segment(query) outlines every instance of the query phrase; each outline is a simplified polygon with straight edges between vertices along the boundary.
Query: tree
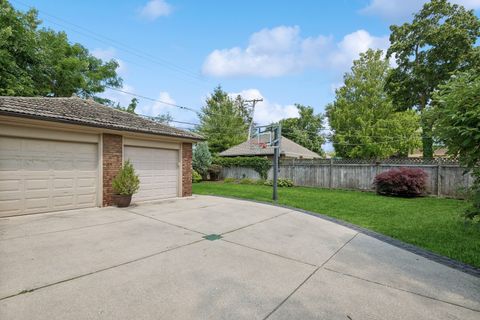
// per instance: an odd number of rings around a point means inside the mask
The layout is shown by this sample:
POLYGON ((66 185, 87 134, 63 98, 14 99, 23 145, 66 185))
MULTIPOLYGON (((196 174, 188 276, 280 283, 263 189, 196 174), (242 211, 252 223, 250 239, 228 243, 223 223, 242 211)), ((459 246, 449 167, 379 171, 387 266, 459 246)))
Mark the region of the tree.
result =
POLYGON ((388 60, 382 58, 382 50, 370 50, 361 54, 359 59, 353 62, 353 66, 350 73, 346 73, 344 77, 344 85, 336 90, 336 96, 335 101, 327 106, 326 112, 333 134, 331 138, 337 156, 349 158, 384 158, 396 155, 407 155, 409 151, 419 145, 418 129, 419 125, 419 119, 415 112, 411 110, 396 112, 389 97, 384 90, 385 84, 389 70, 388 60))
POLYGON ((169 112, 165 112, 167 113, 156 115, 158 116, 154 117, 154 120, 160 123, 162 123, 168 125, 173 121, 173 117, 169 112))
POLYGON ((299 104, 295 104, 299 113, 299 118, 292 118, 282 119, 280 123, 282 127, 282 136, 287 138, 324 157, 324 151, 322 150, 322 146, 325 142, 325 137, 321 134, 323 129, 323 115, 314 113, 314 109, 309 106, 304 106, 299 104))
POLYGON ((199 142, 194 148, 192 161, 193 169, 197 171, 201 175, 203 180, 207 180, 206 179, 208 173, 208 170, 212 163, 212 156, 209 150, 207 142, 199 142))
POLYGON ((43 28, 39 29, 40 21, 37 16, 37 10, 31 9, 25 13, 15 10, 7 0, 0 0, 0 95, 35 96, 70 96, 74 94, 86 98, 104 91, 106 86, 121 87, 122 80, 116 73, 118 63, 114 60, 105 62, 91 55, 86 48, 79 44, 70 44, 65 33, 43 28))
POLYGON ((433 98, 435 102, 431 114, 435 121, 434 132, 438 137, 448 148, 448 153, 455 157, 472 172, 475 179, 473 190, 473 207, 468 209, 466 216, 473 219, 476 215, 480 217, 480 74, 477 69, 470 71, 456 74, 445 84, 439 86, 439 90, 434 93, 433 98))
POLYGON ((393 99, 394 106, 399 110, 414 109, 419 110, 422 117, 422 140, 424 157, 431 158, 433 154, 433 139, 431 130, 432 124, 425 115, 426 110, 431 106, 433 92, 439 85, 449 79, 452 72, 469 68, 473 64, 478 64, 478 52, 476 55, 474 46, 480 34, 480 22, 473 11, 467 11, 463 6, 453 5, 444 0, 433 0, 424 5, 423 9, 415 15, 413 21, 400 26, 392 25, 390 39, 391 45, 387 52, 387 57, 394 57, 398 66, 390 74, 387 83, 387 89, 393 99))
POLYGON ((207 98, 206 103, 199 114, 200 124, 196 131, 207 139, 210 150, 213 154, 221 152, 246 140, 249 121, 249 114, 244 102, 239 96, 235 99, 230 98, 226 92, 224 92, 220 86, 217 86, 211 96, 207 98))
POLYGON ((136 114, 135 111, 138 104, 138 99, 136 98, 132 98, 132 99, 128 106, 126 107, 122 107, 118 102, 117 105, 113 107, 118 110, 124 111, 129 113, 136 114))

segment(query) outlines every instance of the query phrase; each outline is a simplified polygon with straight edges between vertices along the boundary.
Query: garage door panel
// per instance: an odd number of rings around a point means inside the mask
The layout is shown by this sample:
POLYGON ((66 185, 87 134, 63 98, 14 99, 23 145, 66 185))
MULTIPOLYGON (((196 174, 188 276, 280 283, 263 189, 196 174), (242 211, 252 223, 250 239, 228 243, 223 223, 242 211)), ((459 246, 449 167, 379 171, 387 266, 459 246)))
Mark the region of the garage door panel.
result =
POLYGON ((30 211, 34 211, 38 209, 43 210, 47 210, 49 207, 49 197, 40 197, 38 198, 29 198, 25 200, 25 209, 30 211))
POLYGON ((14 200, 2 200, 0 195, 0 205, 2 209, 2 213, 5 213, 5 215, 13 215, 21 213, 21 210, 18 208, 21 208, 21 201, 20 199, 14 200))
POLYGON ((16 180, 0 180, 0 192, 13 191, 19 191, 21 185, 19 180, 15 179, 16 180))
POLYGON ((131 161, 140 179, 140 189, 138 193, 133 196, 133 201, 142 201, 176 197, 178 194, 178 178, 179 174, 178 161, 178 150, 171 150, 154 148, 125 146, 125 158, 131 161))
POLYGON ((25 190, 30 191, 40 190, 44 190, 48 191, 49 187, 49 181, 48 177, 44 179, 30 179, 25 181, 25 190))
POLYGON ((77 208, 97 206, 98 156, 98 145, 92 143, 66 142, 20 138, 0 137, 0 200, 2 200, 0 211, 0 216, 34 213, 77 208))

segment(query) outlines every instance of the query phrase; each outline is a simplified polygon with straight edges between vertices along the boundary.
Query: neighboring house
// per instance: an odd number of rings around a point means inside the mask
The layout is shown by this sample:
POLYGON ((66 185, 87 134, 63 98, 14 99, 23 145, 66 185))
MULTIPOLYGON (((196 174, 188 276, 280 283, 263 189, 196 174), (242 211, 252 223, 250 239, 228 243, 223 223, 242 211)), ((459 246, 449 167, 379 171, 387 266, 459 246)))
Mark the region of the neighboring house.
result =
MULTIPOLYGON (((219 155, 223 157, 246 156, 266 156, 270 158, 273 157, 274 151, 273 147, 264 145, 267 141, 267 136, 262 136, 259 142, 258 138, 253 138, 247 141, 223 151, 219 155)), ((280 159, 310 159, 321 158, 321 156, 314 152, 298 144, 287 138, 282 137, 281 141, 280 154, 280 159)))
MULTIPOLYGON (((448 153, 447 155, 448 150, 445 148, 439 148, 435 150, 434 149, 434 153, 433 157, 436 158, 444 158, 448 157, 448 153)), ((421 149, 417 149, 407 155, 410 158, 423 158, 423 152, 421 149)))
POLYGON ((133 196, 133 201, 143 201, 191 195, 191 179, 192 143, 203 139, 199 135, 145 119, 139 116, 104 106, 93 101, 78 98, 0 97, 0 217, 90 207, 112 205, 112 180, 126 158, 131 160, 141 181, 139 192, 133 196))

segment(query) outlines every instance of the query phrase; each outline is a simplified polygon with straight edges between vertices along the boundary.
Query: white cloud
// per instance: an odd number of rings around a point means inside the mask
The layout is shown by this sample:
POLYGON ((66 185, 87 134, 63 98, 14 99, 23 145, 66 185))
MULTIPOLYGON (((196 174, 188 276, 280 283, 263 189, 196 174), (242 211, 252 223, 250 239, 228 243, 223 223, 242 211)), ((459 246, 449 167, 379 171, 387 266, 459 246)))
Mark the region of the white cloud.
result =
POLYGON ((164 0, 149 0, 144 6, 139 9, 139 15, 143 18, 150 21, 156 20, 158 18, 162 16, 167 16, 171 14, 173 10, 173 7, 164 0))
MULTIPOLYGON (((176 108, 167 104, 162 103, 158 102, 154 102, 149 104, 143 104, 139 105, 138 109, 138 113, 149 116, 157 116, 164 113, 169 112, 171 113, 176 110, 176 108)), ((159 93, 159 94, 157 99, 171 104, 176 104, 176 101, 172 98, 168 92, 163 91, 159 93)))
POLYGON ((385 49, 388 45, 388 38, 371 36, 366 30, 359 30, 345 36, 341 42, 335 43, 332 37, 321 35, 314 37, 301 38, 299 26, 280 26, 270 29, 264 29, 251 35, 246 48, 237 47, 215 50, 208 55, 204 62, 202 72, 207 75, 219 77, 247 76, 276 77, 288 74, 298 73, 307 68, 334 69, 344 72, 350 66, 353 59, 357 58, 359 53, 365 51, 369 48, 378 48, 385 49))
MULTIPOLYGON (((371 15, 376 15, 393 22, 409 20, 413 17, 413 14, 419 11, 427 0, 371 0, 371 2, 364 8, 360 10, 361 13, 371 15)), ((462 5, 469 9, 480 9, 480 0, 450 0, 450 2, 462 5)))
POLYGON ((110 47, 108 48, 97 48, 91 51, 91 54, 97 58, 101 59, 105 61, 108 61, 112 59, 116 60, 119 65, 117 69, 117 73, 124 76, 127 71, 127 66, 125 62, 115 56, 117 56, 117 50, 114 48, 110 47))
POLYGON ((293 105, 283 105, 276 103, 274 103, 265 98, 258 89, 248 89, 237 93, 229 93, 230 97, 234 98, 239 95, 246 99, 256 99, 263 98, 263 101, 256 104, 254 115, 254 121, 260 125, 266 125, 280 120, 286 118, 298 117, 299 116, 297 108, 293 105))
POLYGON ((364 52, 371 48, 386 50, 389 45, 389 41, 388 36, 380 37, 371 36, 366 30, 359 30, 345 36, 336 46, 336 50, 333 50, 328 60, 330 61, 330 66, 344 70, 352 65, 352 61, 358 58, 360 53, 364 52))
POLYGON ((214 50, 206 59, 203 66, 203 73, 208 75, 219 76, 233 76, 252 75, 266 77, 273 77, 300 71, 306 66, 315 62, 316 56, 311 53, 320 51, 329 43, 328 38, 322 36, 315 38, 310 38, 302 39, 300 36, 300 28, 297 26, 290 27, 286 26, 281 26, 271 29, 264 29, 251 35, 247 48, 243 49, 238 47, 228 49, 214 50))

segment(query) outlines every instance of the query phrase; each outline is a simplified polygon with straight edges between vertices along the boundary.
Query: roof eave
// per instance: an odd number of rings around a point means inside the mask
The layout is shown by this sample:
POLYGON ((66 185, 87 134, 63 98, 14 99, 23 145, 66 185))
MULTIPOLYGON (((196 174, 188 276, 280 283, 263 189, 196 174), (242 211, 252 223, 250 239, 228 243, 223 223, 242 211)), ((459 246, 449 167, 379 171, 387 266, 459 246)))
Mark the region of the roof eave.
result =
POLYGON ((198 137, 186 136, 164 133, 157 133, 149 131, 143 130, 128 129, 117 126, 112 125, 108 126, 97 124, 79 121, 72 120, 61 118, 53 118, 45 116, 31 114, 27 113, 6 111, 4 110, 0 110, 0 115, 9 116, 19 118, 26 118, 36 120, 55 122, 59 123, 63 123, 95 128, 108 129, 118 131, 128 132, 132 132, 144 134, 148 134, 158 136, 162 136, 176 138, 193 142, 205 141, 205 138, 200 136, 198 137))

